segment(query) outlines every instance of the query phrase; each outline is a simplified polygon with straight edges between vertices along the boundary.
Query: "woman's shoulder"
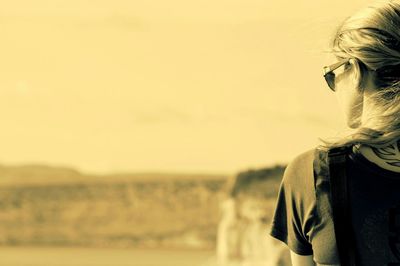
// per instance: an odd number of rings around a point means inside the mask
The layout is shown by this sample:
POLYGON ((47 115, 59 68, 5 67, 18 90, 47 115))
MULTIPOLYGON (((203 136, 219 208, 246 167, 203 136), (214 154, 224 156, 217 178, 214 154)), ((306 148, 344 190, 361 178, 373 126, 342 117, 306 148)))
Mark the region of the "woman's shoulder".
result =
POLYGON ((308 172, 313 169, 312 168, 313 162, 316 155, 317 157, 320 152, 317 147, 314 147, 299 153, 291 159, 286 168, 286 172, 290 172, 294 171, 298 173, 303 173, 304 171, 308 172))
POLYGON ((315 156, 319 156, 319 150, 315 147, 314 147, 297 154, 288 164, 285 170, 283 178, 285 183, 289 184, 293 187, 297 188, 298 190, 307 189, 307 190, 312 189, 314 182, 314 177, 313 179, 314 172, 314 168, 315 156))
POLYGON ((318 148, 319 147, 313 147, 308 149, 303 151, 303 152, 297 154, 292 160, 293 162, 300 163, 305 161, 306 160, 311 160, 316 152, 317 152, 318 148))

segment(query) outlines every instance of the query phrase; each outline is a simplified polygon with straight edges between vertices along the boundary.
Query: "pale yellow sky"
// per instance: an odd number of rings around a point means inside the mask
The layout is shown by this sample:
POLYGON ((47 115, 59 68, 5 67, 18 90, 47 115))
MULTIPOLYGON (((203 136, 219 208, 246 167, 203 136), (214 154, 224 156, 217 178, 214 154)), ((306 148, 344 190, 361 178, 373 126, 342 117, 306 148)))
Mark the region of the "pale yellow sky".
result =
POLYGON ((0 162, 6 164, 37 163, 72 166, 88 172, 150 171, 232 173, 252 167, 262 167, 277 163, 284 163, 317 143, 317 137, 330 136, 344 125, 334 96, 327 87, 321 75, 323 65, 329 63, 324 53, 329 36, 340 20, 371 1, 300 1, 288 4, 265 0, 141 1, 95 1, 11 1, 2 4, 0 15, 1 57, 0 96, 0 115, 2 123, 0 162))

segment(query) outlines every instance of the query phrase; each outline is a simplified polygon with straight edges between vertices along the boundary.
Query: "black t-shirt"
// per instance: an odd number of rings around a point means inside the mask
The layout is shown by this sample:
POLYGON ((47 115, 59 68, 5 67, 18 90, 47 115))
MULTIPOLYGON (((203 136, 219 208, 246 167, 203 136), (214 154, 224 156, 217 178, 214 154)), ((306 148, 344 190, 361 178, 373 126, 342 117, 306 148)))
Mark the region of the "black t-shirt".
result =
MULTIPOLYGON (((328 169, 326 161, 326 152, 314 148, 299 155, 290 162, 285 170, 278 195, 275 211, 271 224, 270 235, 286 243, 291 250, 300 255, 312 255, 317 265, 339 265, 329 196, 328 169)), ((352 223, 356 245, 357 256, 362 266, 393 265, 400 265, 400 173, 393 172, 382 168, 365 158, 354 145, 348 157, 346 168, 347 175, 349 179, 350 204, 352 223)))

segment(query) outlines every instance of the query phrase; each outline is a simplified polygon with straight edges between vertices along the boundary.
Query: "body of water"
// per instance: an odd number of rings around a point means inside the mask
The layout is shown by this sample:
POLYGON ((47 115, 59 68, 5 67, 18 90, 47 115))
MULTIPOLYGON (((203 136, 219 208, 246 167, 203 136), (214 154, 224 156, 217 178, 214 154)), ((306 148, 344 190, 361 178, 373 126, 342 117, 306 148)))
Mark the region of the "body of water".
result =
POLYGON ((215 265, 215 255, 213 251, 162 250, 140 249, 127 249, 90 248, 42 247, 0 247, 0 265, 3 266, 210 266, 215 265))

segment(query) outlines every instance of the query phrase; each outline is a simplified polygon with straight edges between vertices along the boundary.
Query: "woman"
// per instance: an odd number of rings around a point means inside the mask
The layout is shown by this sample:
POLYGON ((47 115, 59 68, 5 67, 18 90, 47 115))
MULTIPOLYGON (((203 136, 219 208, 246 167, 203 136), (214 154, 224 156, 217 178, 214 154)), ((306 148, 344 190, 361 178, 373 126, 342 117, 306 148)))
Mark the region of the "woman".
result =
POLYGON ((347 137, 333 141, 325 141, 318 147, 302 153, 290 162, 285 171, 282 181, 271 226, 270 235, 286 243, 291 251, 292 265, 340 265, 339 261, 330 206, 320 202, 327 196, 318 193, 314 177, 321 178, 328 172, 320 170, 326 167, 326 151, 334 147, 350 147, 346 167, 346 172, 349 179, 349 187, 352 230, 356 244, 357 265, 400 265, 399 245, 400 241, 400 0, 375 3, 348 18, 341 24, 334 36, 332 43, 332 53, 337 61, 324 69, 324 76, 330 89, 334 91, 340 104, 351 132, 347 137), (322 165, 320 169, 315 169, 316 165, 322 165))

